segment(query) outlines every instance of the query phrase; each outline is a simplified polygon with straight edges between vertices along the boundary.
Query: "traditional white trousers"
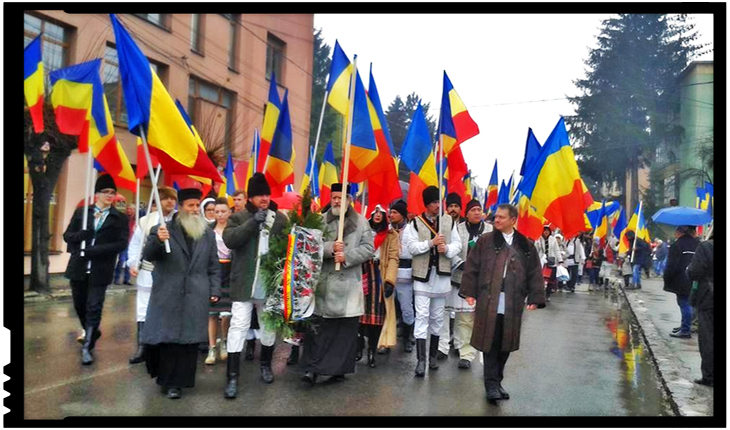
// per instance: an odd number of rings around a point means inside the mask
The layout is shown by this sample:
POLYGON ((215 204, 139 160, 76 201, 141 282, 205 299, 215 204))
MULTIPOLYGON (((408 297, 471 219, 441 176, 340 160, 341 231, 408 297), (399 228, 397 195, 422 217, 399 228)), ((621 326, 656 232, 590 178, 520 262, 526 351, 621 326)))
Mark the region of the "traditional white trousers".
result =
POLYGON ((474 312, 457 312, 456 315, 454 330, 454 347, 459 350, 460 359, 465 359, 471 362, 476 358, 477 350, 470 344, 474 322, 474 312))
POLYGON ((146 322, 146 316, 152 288, 152 274, 147 270, 140 269, 136 279, 136 322, 146 322))
POLYGON ((252 300, 244 302, 236 301, 232 302, 232 314, 227 339, 227 352, 232 353, 242 352, 251 323, 251 319, 254 307, 256 307, 260 329, 260 341, 263 346, 273 346, 276 339, 276 332, 267 330, 263 321, 263 310, 264 300, 252 300))

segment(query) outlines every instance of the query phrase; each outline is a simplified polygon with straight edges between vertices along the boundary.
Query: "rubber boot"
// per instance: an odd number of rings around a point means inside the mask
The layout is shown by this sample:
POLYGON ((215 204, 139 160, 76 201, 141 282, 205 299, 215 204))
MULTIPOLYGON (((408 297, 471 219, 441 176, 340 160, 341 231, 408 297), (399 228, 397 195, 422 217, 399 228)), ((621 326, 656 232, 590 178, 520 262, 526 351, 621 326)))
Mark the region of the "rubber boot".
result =
POLYGON ((224 392, 224 397, 228 399, 236 398, 237 394, 237 386, 240 370, 240 359, 241 353, 239 352, 234 353, 229 351, 227 362, 227 383, 224 392))
POLYGON ((402 340, 403 342, 404 348, 404 352, 410 353, 413 349, 413 346, 410 341, 410 336, 411 336, 413 332, 414 326, 413 324, 409 325, 404 324, 404 335, 402 340))
POLYGON ((261 376, 265 383, 269 384, 274 381, 274 376, 272 372, 271 365, 272 358, 274 349, 274 346, 267 346, 261 345, 260 368, 261 376))
POLYGON ((439 336, 431 335, 430 339, 429 352, 429 369, 434 370, 438 369, 439 365, 437 361, 438 352, 439 336))
POLYGON ((299 363, 299 346, 295 345, 292 345, 290 355, 286 363, 288 365, 295 365, 299 363))
POLYGON ((94 332, 94 327, 90 326, 87 326, 86 329, 84 341, 81 352, 82 362, 83 365, 88 365, 92 364, 94 360, 91 351, 93 348, 94 338, 93 340, 94 332))
POLYGON ((136 352, 134 356, 129 359, 129 364, 136 364, 145 361, 145 349, 144 345, 140 341, 141 336, 141 332, 144 326, 144 322, 137 322, 137 339, 138 347, 136 352))
POLYGON ((415 371, 416 376, 422 377, 425 375, 426 359, 426 339, 416 339, 417 358, 418 360, 417 365, 415 371))

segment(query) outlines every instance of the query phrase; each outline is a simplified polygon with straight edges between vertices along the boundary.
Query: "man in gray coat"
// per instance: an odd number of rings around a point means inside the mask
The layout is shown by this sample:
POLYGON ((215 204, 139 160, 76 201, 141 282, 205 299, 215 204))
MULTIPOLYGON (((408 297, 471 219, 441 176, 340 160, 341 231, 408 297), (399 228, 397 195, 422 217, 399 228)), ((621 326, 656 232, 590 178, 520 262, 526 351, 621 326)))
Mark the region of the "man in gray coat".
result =
POLYGON ((201 190, 191 188, 179 190, 178 195, 180 209, 171 223, 152 227, 143 252, 143 259, 154 263, 154 269, 152 273, 153 285, 144 325, 141 334, 141 341, 146 347, 146 363, 148 371, 169 399, 181 398, 182 388, 194 388, 197 362, 198 344, 208 340, 208 316, 209 304, 217 302, 220 296, 220 269, 215 236, 200 212, 201 190), (167 254, 164 243, 168 239, 171 251, 167 254))
POLYGON ((364 314, 364 300, 362 278, 362 264, 374 256, 374 236, 367 220, 353 209, 349 185, 347 191, 346 202, 343 202, 343 188, 341 182, 331 186, 331 208, 324 213, 325 228, 324 259, 320 279, 315 294, 315 308, 311 323, 307 330, 302 361, 303 374, 302 381, 314 385, 318 375, 331 375, 333 381, 343 380, 345 374, 354 373, 359 323, 359 317, 364 314), (337 241, 340 210, 345 210, 343 241, 337 241), (336 263, 341 263, 340 271, 335 270, 336 263))

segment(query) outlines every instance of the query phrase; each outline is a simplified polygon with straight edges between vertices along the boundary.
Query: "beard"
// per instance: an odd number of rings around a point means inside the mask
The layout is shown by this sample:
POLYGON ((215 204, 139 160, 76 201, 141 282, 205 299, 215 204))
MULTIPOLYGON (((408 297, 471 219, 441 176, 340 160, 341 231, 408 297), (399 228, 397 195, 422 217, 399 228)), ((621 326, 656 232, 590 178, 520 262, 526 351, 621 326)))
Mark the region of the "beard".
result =
POLYGON ((187 212, 181 211, 178 215, 179 222, 186 234, 194 240, 198 240, 202 238, 208 228, 208 224, 200 214, 188 214, 187 212))
POLYGON ((332 206, 331 209, 330 209, 333 215, 339 217, 341 209, 341 206, 336 207, 332 206))

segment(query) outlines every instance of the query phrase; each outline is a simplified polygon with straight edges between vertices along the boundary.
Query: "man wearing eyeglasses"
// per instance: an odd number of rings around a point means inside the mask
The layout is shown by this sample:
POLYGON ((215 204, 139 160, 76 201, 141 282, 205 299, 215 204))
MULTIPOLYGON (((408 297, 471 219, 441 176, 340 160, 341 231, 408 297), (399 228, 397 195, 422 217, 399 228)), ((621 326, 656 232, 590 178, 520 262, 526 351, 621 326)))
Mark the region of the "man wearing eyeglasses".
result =
POLYGON ((63 236, 68 245, 67 251, 72 253, 65 274, 70 281, 74 306, 82 327, 85 331, 81 353, 82 364, 88 365, 93 363, 92 351, 101 334, 99 329, 106 289, 113 279, 117 255, 127 247, 129 236, 128 217, 111 205, 116 195, 116 186, 112 177, 106 173, 98 178, 95 185, 96 203, 86 207, 88 214, 87 225, 83 224, 83 207, 76 210, 63 236), (82 251, 82 242, 86 245, 82 251))

